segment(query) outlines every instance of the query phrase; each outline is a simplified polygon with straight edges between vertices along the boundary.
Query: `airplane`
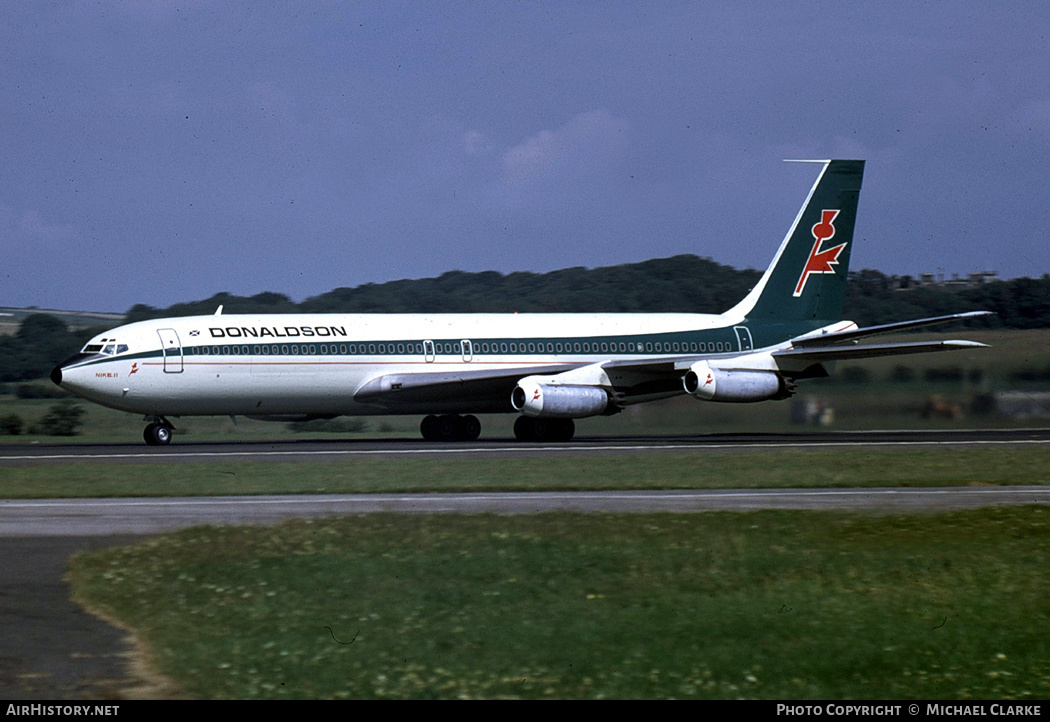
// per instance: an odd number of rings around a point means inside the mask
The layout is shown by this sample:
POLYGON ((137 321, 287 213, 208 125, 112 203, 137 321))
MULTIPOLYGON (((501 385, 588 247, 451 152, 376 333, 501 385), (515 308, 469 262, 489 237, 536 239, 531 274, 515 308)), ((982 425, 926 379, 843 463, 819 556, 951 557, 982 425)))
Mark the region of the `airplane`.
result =
POLYGON ((673 313, 369 314, 222 314, 156 319, 127 324, 98 335, 50 373, 54 384, 102 406, 145 415, 144 440, 151 445, 169 444, 175 428, 168 417, 223 415, 278 421, 328 419, 346 415, 424 415, 420 428, 423 438, 436 441, 476 440, 482 428, 477 414, 515 414, 514 435, 522 441, 567 442, 575 434, 575 419, 614 414, 629 406, 685 394, 702 401, 735 403, 785 399, 794 394, 798 381, 829 376, 829 361, 978 348, 985 344, 956 340, 861 343, 867 337, 988 315, 979 311, 865 327, 841 319, 864 160, 821 160, 820 173, 768 268, 752 290, 724 314, 673 313))

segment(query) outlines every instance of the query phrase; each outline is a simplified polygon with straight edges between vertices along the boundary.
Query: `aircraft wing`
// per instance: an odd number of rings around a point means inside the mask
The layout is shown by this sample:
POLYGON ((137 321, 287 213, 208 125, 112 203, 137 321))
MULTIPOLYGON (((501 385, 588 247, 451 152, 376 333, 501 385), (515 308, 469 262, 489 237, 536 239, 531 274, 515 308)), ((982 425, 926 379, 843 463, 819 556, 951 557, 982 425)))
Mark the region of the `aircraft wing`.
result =
POLYGON ((881 334, 903 331, 933 325, 991 315, 989 311, 978 311, 892 323, 836 332, 814 334, 791 339, 791 347, 772 352, 773 358, 786 358, 817 362, 844 359, 871 358, 883 356, 912 354, 988 347, 981 343, 957 340, 887 343, 879 344, 857 344, 859 339, 881 334))
MULTIPOLYGON (((946 340, 879 344, 810 345, 773 351, 770 355, 775 359, 796 360, 812 363, 830 361, 868 358, 982 348, 987 348, 986 344, 962 340, 946 340)), ((731 364, 733 358, 744 358, 750 355, 747 351, 717 354, 704 354, 667 358, 612 361, 601 365, 610 373, 617 371, 630 374, 679 379, 684 371, 700 360, 716 363, 731 364)))
MULTIPOLYGON (((606 384, 610 382, 628 396, 665 393, 680 388, 682 373, 699 360, 716 361, 751 355, 739 352, 613 359, 590 364, 580 362, 537 365, 509 365, 505 367, 474 370, 467 368, 433 372, 401 372, 377 376, 364 383, 354 394, 355 401, 381 406, 395 413, 414 413, 424 408, 439 411, 507 411, 511 392, 522 378, 533 376, 555 376, 587 367, 607 375, 606 384)), ((857 340, 870 336, 988 315, 988 312, 972 312, 792 338, 790 346, 771 352, 772 358, 806 363, 977 348, 984 348, 985 344, 967 341, 925 341, 858 345, 857 340)), ((569 383, 595 384, 595 381, 574 381, 569 383)))
POLYGON ((961 340, 855 345, 833 346, 807 346, 776 351, 771 354, 775 358, 787 358, 819 362, 824 361, 879 357, 966 349, 985 348, 987 344, 961 340))
POLYGON ((439 409, 462 406, 480 412, 486 410, 508 411, 511 392, 520 379, 531 374, 556 374, 576 368, 581 364, 566 363, 537 366, 511 366, 506 368, 473 370, 468 369, 418 373, 412 372, 388 374, 372 378, 357 389, 354 395, 355 401, 383 406, 392 410, 403 408, 406 413, 413 413, 412 406, 423 404, 439 409))
POLYGON ((814 334, 797 337, 791 340, 792 346, 797 349, 812 346, 821 346, 849 342, 854 342, 858 339, 870 336, 907 330, 933 325, 962 320, 966 320, 995 314, 988 311, 977 311, 919 319, 835 332, 814 334))

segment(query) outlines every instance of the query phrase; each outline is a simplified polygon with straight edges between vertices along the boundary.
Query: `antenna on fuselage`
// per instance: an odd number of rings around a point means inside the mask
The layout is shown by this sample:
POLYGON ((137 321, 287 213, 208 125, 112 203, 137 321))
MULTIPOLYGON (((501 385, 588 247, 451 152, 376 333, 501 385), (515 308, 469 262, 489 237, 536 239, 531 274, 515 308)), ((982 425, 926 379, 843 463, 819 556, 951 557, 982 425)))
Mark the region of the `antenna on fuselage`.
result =
POLYGON ((219 317, 222 313, 223 309, 223 305, 219 305, 214 315, 219 317))

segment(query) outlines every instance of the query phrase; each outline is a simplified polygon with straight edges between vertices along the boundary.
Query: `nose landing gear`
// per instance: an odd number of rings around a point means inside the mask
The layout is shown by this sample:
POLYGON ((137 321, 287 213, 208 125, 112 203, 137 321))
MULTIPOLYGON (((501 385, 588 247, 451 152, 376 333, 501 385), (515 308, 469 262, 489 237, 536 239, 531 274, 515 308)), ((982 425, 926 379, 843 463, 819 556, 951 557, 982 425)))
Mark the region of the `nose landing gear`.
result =
POLYGON ((150 422, 144 430, 143 435, 144 441, 149 445, 154 446, 167 445, 171 441, 173 433, 173 427, 164 417, 160 417, 156 420, 150 422))

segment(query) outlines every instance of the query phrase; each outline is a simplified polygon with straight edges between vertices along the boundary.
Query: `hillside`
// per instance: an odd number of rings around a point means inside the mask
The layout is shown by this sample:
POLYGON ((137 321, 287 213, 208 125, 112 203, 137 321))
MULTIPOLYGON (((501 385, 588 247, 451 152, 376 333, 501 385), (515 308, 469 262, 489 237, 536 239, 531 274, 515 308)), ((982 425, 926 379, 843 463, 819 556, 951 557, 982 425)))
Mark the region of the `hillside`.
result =
MULTIPOLYGON (((82 346, 95 332, 123 323, 160 317, 211 314, 222 304, 225 313, 366 312, 416 313, 469 312, 723 312, 742 298, 761 276, 757 270, 737 270, 704 258, 684 255, 632 264, 591 269, 572 268, 543 273, 449 272, 435 278, 396 281, 337 289, 296 303, 283 294, 268 292, 246 297, 220 293, 208 299, 178 304, 162 309, 143 304, 135 305, 124 315, 0 308, 0 354, 0 382, 44 378, 53 366, 82 346)), ((875 270, 851 272, 844 316, 864 325, 974 310, 991 310, 997 315, 970 325, 991 328, 1050 328, 1050 277, 993 281, 977 284, 921 284, 908 277, 887 276, 875 270)))
POLYGON ((110 313, 28 308, 0 307, 0 335, 12 335, 16 334, 23 321, 29 316, 36 314, 44 314, 60 319, 69 329, 77 329, 90 328, 102 325, 115 325, 121 323, 125 315, 110 313))

